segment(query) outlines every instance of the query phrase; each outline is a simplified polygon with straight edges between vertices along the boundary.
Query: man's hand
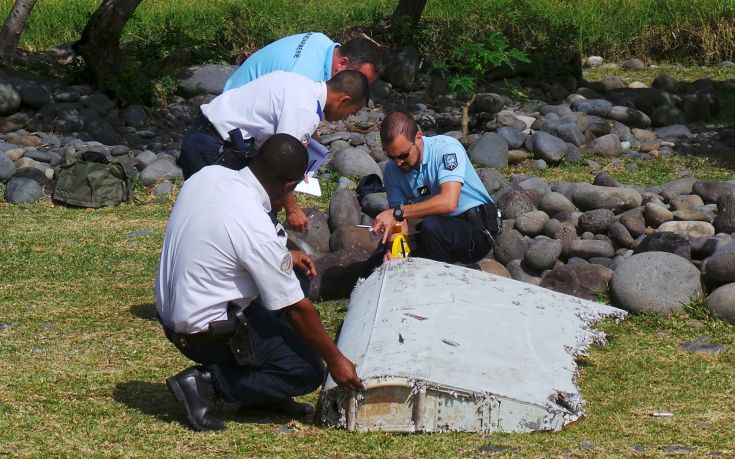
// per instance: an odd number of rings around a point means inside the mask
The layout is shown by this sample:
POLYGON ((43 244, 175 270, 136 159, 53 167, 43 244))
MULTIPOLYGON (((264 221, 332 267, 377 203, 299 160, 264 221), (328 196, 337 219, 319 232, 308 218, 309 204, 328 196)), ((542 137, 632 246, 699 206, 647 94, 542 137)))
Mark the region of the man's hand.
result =
POLYGON ((355 390, 364 389, 364 387, 361 380, 357 374, 355 364, 353 363, 343 355, 341 354, 331 363, 328 362, 328 370, 332 378, 337 385, 349 390, 355 390))
POLYGON ((297 231, 302 232, 306 231, 308 228, 308 219, 302 209, 298 207, 287 210, 286 218, 289 226, 297 231))
POLYGON ((380 233, 382 230, 383 234, 382 243, 385 243, 392 233, 392 229, 397 223, 393 215, 393 209, 388 209, 378 214, 375 218, 372 225, 371 231, 376 234, 380 233))
POLYGON ((300 251, 293 250, 291 251, 293 262, 294 267, 298 269, 308 277, 313 277, 317 275, 317 270, 315 265, 310 257, 300 251))

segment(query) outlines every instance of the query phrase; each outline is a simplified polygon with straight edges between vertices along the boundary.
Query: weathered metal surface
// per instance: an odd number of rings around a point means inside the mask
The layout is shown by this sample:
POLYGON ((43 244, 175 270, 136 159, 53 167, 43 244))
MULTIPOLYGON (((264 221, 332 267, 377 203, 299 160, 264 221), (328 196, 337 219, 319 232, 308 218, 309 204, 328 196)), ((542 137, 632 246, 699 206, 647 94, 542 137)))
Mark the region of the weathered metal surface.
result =
POLYGON ((338 343, 340 350, 355 363, 367 390, 354 394, 341 389, 328 377, 321 396, 321 421, 352 430, 378 430, 396 432, 470 431, 485 432, 523 432, 541 430, 558 430, 583 415, 583 402, 576 384, 577 371, 575 357, 584 353, 592 343, 605 343, 605 335, 590 328, 604 317, 623 318, 626 313, 621 310, 486 273, 423 259, 410 258, 387 263, 354 289, 338 343))

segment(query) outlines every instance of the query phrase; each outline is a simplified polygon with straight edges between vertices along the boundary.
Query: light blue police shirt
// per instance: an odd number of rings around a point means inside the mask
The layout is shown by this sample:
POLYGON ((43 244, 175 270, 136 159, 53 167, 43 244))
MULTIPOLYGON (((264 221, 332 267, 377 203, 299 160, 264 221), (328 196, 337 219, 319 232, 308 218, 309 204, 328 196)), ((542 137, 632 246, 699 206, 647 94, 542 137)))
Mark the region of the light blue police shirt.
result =
POLYGON ((463 213, 473 207, 491 202, 490 196, 471 163, 464 148, 459 141, 449 136, 440 135, 431 137, 423 137, 424 147, 422 162, 419 168, 404 174, 392 160, 387 164, 384 175, 384 181, 390 207, 419 202, 423 201, 439 193, 441 184, 448 182, 459 182, 463 184, 461 190, 457 209, 448 215, 455 216, 463 213))
POLYGON ((311 32, 284 37, 268 45, 251 55, 227 81, 224 87, 225 91, 239 87, 266 74, 277 70, 281 70, 298 73, 314 81, 326 81, 331 78, 332 58, 334 48, 339 45, 321 33, 311 32))

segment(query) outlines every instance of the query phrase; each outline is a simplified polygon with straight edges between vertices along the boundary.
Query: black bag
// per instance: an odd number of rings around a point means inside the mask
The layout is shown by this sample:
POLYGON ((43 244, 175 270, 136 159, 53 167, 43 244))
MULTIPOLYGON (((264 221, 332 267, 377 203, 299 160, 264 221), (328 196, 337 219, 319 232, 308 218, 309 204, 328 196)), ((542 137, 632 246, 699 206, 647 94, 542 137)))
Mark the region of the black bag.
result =
POLYGON ((133 182, 136 172, 132 164, 132 157, 123 157, 108 159, 106 155, 99 152, 90 151, 81 153, 78 157, 70 157, 60 168, 52 197, 55 202, 81 207, 96 208, 118 205, 129 200, 132 195, 133 182))
POLYGON ((500 210, 493 201, 479 207, 480 214, 482 218, 485 229, 493 236, 496 236, 502 233, 503 227, 502 215, 500 210))
POLYGON ((249 165, 253 157, 258 153, 253 139, 244 140, 240 129, 234 129, 229 132, 230 137, 230 141, 223 145, 222 152, 215 164, 220 165, 235 170, 239 170, 249 165))

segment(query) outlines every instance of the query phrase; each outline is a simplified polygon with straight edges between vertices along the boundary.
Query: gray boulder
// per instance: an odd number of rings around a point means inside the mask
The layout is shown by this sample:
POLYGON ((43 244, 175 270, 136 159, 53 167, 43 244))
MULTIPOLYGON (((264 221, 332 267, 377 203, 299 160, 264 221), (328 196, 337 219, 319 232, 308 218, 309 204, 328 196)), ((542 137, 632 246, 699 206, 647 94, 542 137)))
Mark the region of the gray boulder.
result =
POLYGON ((520 131, 512 127, 506 126, 502 126, 495 131, 506 141, 509 149, 515 149, 520 148, 524 144, 526 135, 520 131))
POLYGON ((606 232, 614 220, 616 215, 609 209, 597 209, 589 211, 583 213, 578 220, 579 230, 583 232, 602 233, 606 232))
POLYGON ((705 300, 705 307, 717 317, 730 323, 735 325, 735 283, 729 283, 718 288, 711 293, 705 300))
POLYGON ((654 110, 651 116, 651 121, 653 126, 658 127, 666 126, 685 123, 686 121, 684 114, 680 109, 675 106, 666 104, 658 107, 654 110))
POLYGON ((503 110, 506 101, 501 95, 493 93, 477 93, 471 107, 471 111, 476 113, 479 112, 486 112, 490 114, 494 114, 503 110))
POLYGON ((321 255, 315 261, 317 274, 310 282, 309 298, 313 300, 326 300, 344 298, 348 298, 363 270, 365 260, 369 257, 370 253, 366 251, 341 250, 341 251, 321 255))
POLYGON ((519 258, 508 263, 506 267, 512 279, 517 281, 539 286, 541 282, 541 277, 537 277, 537 273, 532 271, 532 269, 521 260, 519 258))
POLYGON ((539 208, 551 217, 561 212, 572 212, 577 210, 573 203, 563 194, 556 192, 551 192, 543 195, 539 208))
POLYGON ((584 99, 572 104, 573 110, 580 112, 605 118, 608 116, 613 105, 608 100, 601 99, 588 100, 584 99))
POLYGON ((622 155, 623 151, 620 141, 617 135, 613 134, 609 134, 597 138, 590 143, 587 147, 588 154, 595 156, 609 156, 616 157, 622 155))
POLYGON ((160 180, 173 181, 182 176, 181 170, 171 159, 158 159, 145 167, 141 173, 141 180, 144 185, 147 186, 151 185, 160 180))
POLYGON ((34 203, 43 197, 43 191, 40 185, 34 180, 27 178, 17 177, 12 179, 6 184, 5 191, 5 200, 13 204, 34 203))
POLYGON ((489 193, 495 198, 509 190, 511 186, 507 179, 502 174, 496 170, 491 168, 478 168, 476 171, 483 184, 489 193))
POLYGON ((348 189, 344 188, 339 188, 333 193, 329 203, 329 227, 332 232, 338 228, 344 226, 353 226, 361 223, 361 209, 355 193, 348 189))
POLYGON ((554 268, 544 276, 540 286, 562 293, 570 295, 587 300, 596 301, 600 294, 606 294, 608 290, 608 283, 612 277, 613 273, 611 269, 598 265, 592 264, 570 264, 554 268))
POLYGON ((691 260, 691 246, 688 238, 679 234, 670 232, 662 232, 653 234, 644 238, 634 250, 634 254, 649 252, 665 252, 677 255, 687 260, 691 260))
POLYGON ((561 254, 562 250, 561 242, 557 240, 542 236, 537 238, 533 241, 524 255, 524 262, 533 270, 539 272, 553 268, 553 267, 561 254))
POLYGON ((580 210, 609 209, 616 213, 636 207, 640 206, 642 202, 642 196, 638 191, 628 188, 620 188, 606 187, 591 185, 585 185, 576 188, 573 194, 572 201, 580 210))
POLYGON ((621 64, 621 67, 626 70, 635 71, 640 71, 645 69, 645 65, 640 59, 636 58, 632 58, 625 61, 621 64))
POLYGON ((651 126, 651 118, 642 111, 634 108, 621 106, 613 106, 608 114, 607 118, 620 122, 634 128, 640 128, 644 129, 651 126))
POLYGON ((378 242, 370 237, 370 232, 368 229, 351 226, 342 226, 332 233, 329 239, 329 247, 332 252, 336 252, 344 249, 352 251, 357 250, 361 250, 371 252, 377 248, 378 242))
POLYGON ((496 241, 493 250, 493 257, 502 264, 506 265, 513 260, 522 259, 528 247, 528 243, 521 233, 515 230, 504 230, 501 234, 496 237, 496 241))
MULTIPOLYGON (((714 220, 713 225, 717 233, 735 233, 735 194, 728 194, 726 195, 720 195, 717 201, 718 213, 714 220)), ((0 178, 2 178, 2 160, 0 156, 0 178)))
POLYGON ((383 175, 381 169, 375 161, 367 152, 360 148, 348 148, 337 151, 330 164, 332 168, 338 171, 341 175, 351 177, 355 176, 360 178, 372 174, 377 174, 381 179, 383 175))
POLYGON ((31 83, 21 88, 19 92, 22 104, 31 108, 37 110, 46 105, 50 104, 52 101, 51 92, 46 87, 31 83))
POLYGON ((534 190, 538 192, 542 196, 546 194, 551 192, 551 188, 549 186, 542 178, 538 177, 532 177, 518 183, 518 187, 522 190, 534 190))
POLYGON ((544 211, 532 211, 523 214, 516 217, 515 222, 515 226, 518 231, 525 235, 531 236, 535 236, 543 232, 545 224, 549 220, 549 216, 544 211))
POLYGON ((501 211, 504 219, 513 219, 520 215, 537 209, 533 201, 529 195, 525 193, 516 191, 508 191, 501 196, 497 201, 498 207, 501 211))
POLYGON ((567 256, 588 259, 595 257, 599 257, 612 258, 615 254, 614 248, 610 242, 601 240, 590 240, 578 239, 572 241, 566 253, 567 256))
POLYGON ((222 93, 225 83, 238 67, 234 65, 218 65, 206 64, 192 66, 183 70, 179 76, 179 92, 183 97, 188 98, 205 94, 217 95, 222 93))
POLYGON ((20 109, 21 101, 20 95, 13 86, 5 83, 0 83, 0 116, 5 116, 14 114, 20 109))
POLYGON ((654 132, 658 138, 666 140, 676 139, 690 136, 691 132, 687 126, 682 124, 674 124, 672 125, 663 127, 655 129, 654 132))
POLYGON ((692 192, 698 195, 707 203, 716 203, 720 196, 735 194, 735 183, 730 182, 726 182, 706 180, 702 180, 694 183, 692 190, 692 192))
POLYGON ((383 58, 385 69, 381 76, 382 79, 390 83, 394 88, 401 89, 407 89, 411 88, 417 72, 420 60, 419 52, 412 46, 406 46, 388 53, 383 58))
POLYGON ((8 159, 6 155, 0 152, 0 181, 4 181, 10 179, 16 172, 16 167, 12 161, 8 159))
POLYGON ((661 252, 648 252, 631 256, 623 261, 617 268, 613 274, 610 285, 610 291, 614 305, 633 312, 648 313, 654 313, 667 316, 673 313, 684 313, 684 305, 689 303, 692 299, 703 294, 699 270, 688 261, 674 254, 661 252))
POLYGON ((539 131, 532 135, 532 149, 537 156, 551 164, 555 164, 561 161, 567 149, 565 141, 557 137, 542 131, 539 131))
POLYGON ((315 250, 319 252, 329 252, 330 231, 328 221, 325 215, 318 210, 313 208, 304 208, 303 210, 308 220, 307 230, 302 233, 297 233, 299 239, 306 243, 315 250))
POLYGON ((721 283, 726 283, 735 282, 735 242, 732 242, 720 248, 710 257, 706 261, 702 269, 703 276, 708 280, 721 283))
POLYGON ((388 209, 389 205, 386 192, 381 192, 379 193, 373 193, 369 194, 362 199, 360 204, 364 213, 368 215, 373 218, 382 212, 388 209))
MULTIPOLYGON (((480 139, 469 148, 468 154, 472 161, 484 167, 497 168, 508 167, 508 144, 504 137, 494 132, 486 132, 480 139)), ((505 128, 513 131, 515 131, 511 128, 505 128)))

